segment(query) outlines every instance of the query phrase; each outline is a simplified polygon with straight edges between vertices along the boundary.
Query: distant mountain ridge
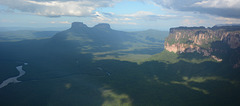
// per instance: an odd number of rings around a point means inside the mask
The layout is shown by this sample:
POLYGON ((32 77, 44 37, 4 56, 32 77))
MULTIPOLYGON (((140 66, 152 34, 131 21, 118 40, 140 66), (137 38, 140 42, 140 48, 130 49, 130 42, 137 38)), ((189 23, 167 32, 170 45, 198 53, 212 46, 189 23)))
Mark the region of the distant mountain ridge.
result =
POLYGON ((115 59, 125 55, 125 59, 127 54, 129 56, 135 55, 137 59, 141 59, 140 58, 136 56, 143 55, 146 57, 150 57, 148 56, 154 54, 161 52, 163 49, 164 39, 167 37, 168 33, 167 31, 150 30, 134 32, 128 32, 120 31, 112 29, 110 25, 106 23, 101 23, 96 25, 92 27, 88 27, 88 26, 81 22, 73 22, 71 27, 68 29, 64 31, 58 33, 51 38, 51 42, 58 43, 59 45, 64 44, 69 44, 69 42, 75 45, 81 53, 90 53, 97 57, 110 59, 114 58, 115 59))
POLYGON ((60 32, 58 31, 42 31, 26 30, 19 30, 17 31, 8 31, 0 32, 0 42, 4 42, 17 41, 27 40, 34 39, 45 39, 53 37, 57 32, 60 32))
POLYGON ((98 47, 109 45, 113 47, 112 49, 117 48, 123 48, 128 44, 124 44, 122 43, 131 42, 145 42, 152 43, 153 40, 158 41, 164 40, 164 39, 167 35, 167 33, 164 33, 164 35, 161 34, 161 31, 151 30, 135 32, 127 32, 111 29, 110 25, 106 23, 102 23, 98 24, 93 27, 89 27, 83 23, 81 22, 73 22, 71 28, 67 30, 58 33, 51 39, 60 40, 69 40, 76 41, 82 45, 90 45, 98 47), (142 37, 147 38, 149 39, 147 40, 143 40, 142 37), (158 38, 156 37, 157 35, 158 37, 158 38), (148 33, 143 33, 146 32, 148 33), (146 34, 149 33, 151 34, 146 34))
POLYGON ((107 45, 111 45, 112 47, 112 49, 117 48, 121 48, 121 44, 120 43, 127 41, 131 41, 136 40, 131 36, 129 36, 129 33, 121 31, 119 31, 111 29, 109 24, 103 23, 96 25, 93 27, 89 27, 81 22, 73 22, 71 28, 67 30, 57 33, 52 39, 56 40, 57 41, 61 40, 62 41, 74 41, 78 43, 83 46, 90 45, 93 47, 97 48, 101 48, 103 46, 107 45))

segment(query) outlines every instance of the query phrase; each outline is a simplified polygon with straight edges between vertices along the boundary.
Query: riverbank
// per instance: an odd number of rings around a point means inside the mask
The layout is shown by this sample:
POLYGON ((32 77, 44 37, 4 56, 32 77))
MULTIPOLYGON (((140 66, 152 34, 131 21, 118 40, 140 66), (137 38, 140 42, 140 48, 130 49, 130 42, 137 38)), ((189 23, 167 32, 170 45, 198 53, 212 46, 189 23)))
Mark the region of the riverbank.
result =
MULTIPOLYGON (((19 75, 15 77, 11 77, 5 80, 0 84, 0 88, 2 88, 6 86, 11 83, 18 83, 22 81, 16 80, 20 77, 23 76, 26 72, 22 69, 23 67, 23 65, 20 66, 18 66, 15 68, 19 71, 19 75)), ((24 65, 28 65, 28 63, 24 63, 24 65)))

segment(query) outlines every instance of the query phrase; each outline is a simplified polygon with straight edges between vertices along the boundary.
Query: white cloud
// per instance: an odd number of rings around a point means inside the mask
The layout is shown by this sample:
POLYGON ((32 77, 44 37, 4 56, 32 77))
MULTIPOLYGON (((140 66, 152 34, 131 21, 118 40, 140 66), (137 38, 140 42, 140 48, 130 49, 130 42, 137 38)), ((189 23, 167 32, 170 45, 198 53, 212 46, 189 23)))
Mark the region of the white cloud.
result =
POLYGON ((48 23, 55 24, 72 24, 70 22, 66 21, 52 21, 48 23))
POLYGON ((141 17, 150 15, 154 15, 154 13, 146 11, 138 11, 138 12, 131 14, 126 15, 124 16, 135 17, 141 17))
POLYGON ((206 0, 204 1, 197 2, 193 5, 195 6, 199 6, 207 8, 240 8, 239 4, 240 6, 240 0, 206 0))
POLYGON ((106 17, 102 14, 98 12, 95 13, 96 19, 103 21, 108 21, 112 19, 106 17))
POLYGON ((113 14, 115 13, 104 13, 96 12, 95 15, 95 17, 92 17, 92 21, 96 22, 97 23, 102 23, 117 24, 122 24, 133 25, 137 25, 137 23, 133 22, 132 23, 132 19, 124 16, 118 15, 113 14))
POLYGON ((13 9, 18 10, 24 12, 28 12, 39 15, 44 16, 54 17, 61 16, 90 16, 94 14, 94 10, 96 10, 96 8, 103 7, 108 7, 113 6, 115 2, 120 1, 118 0, 59 0, 61 1, 53 0, 1 0, 0 3, 0 5, 9 6, 7 7, 13 9))
POLYGON ((132 14, 120 14, 110 13, 112 12, 108 13, 104 13, 98 12, 95 13, 95 17, 92 17, 92 22, 97 23, 105 23, 121 25, 139 25, 139 23, 144 23, 146 21, 152 21, 152 22, 160 20, 173 19, 177 17, 174 15, 165 15, 157 14, 152 12, 146 11, 139 11, 137 12, 136 12, 132 14))
POLYGON ((240 20, 238 19, 232 18, 218 17, 214 17, 214 20, 221 22, 225 22, 220 24, 240 24, 240 20))
POLYGON ((119 20, 128 21, 132 20, 133 19, 127 18, 123 18, 119 20))
POLYGON ((177 17, 174 15, 166 15, 156 14, 152 12, 146 11, 138 11, 138 12, 131 14, 123 15, 123 16, 131 18, 140 19, 154 21, 161 19, 167 19, 177 17))
POLYGON ((206 21, 202 19, 185 19, 181 22, 181 26, 202 26, 200 25, 205 26, 202 24, 206 24, 206 21))

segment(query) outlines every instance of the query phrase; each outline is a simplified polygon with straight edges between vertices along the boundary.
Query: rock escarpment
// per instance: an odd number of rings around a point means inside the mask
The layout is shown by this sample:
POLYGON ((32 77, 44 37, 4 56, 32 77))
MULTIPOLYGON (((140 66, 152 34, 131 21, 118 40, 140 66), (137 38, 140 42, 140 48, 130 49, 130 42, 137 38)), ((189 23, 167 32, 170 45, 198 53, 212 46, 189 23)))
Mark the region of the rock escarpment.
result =
POLYGON ((240 27, 237 26, 219 27, 216 26, 211 28, 199 27, 184 27, 172 28, 171 27, 169 36, 166 40, 165 45, 165 49, 171 52, 177 53, 178 52, 182 53, 183 52, 192 52, 196 51, 200 53, 202 53, 207 56, 209 56, 213 51, 211 47, 211 43, 215 42, 220 41, 229 45, 230 48, 235 49, 239 47, 240 47, 240 27))
POLYGON ((230 49, 238 50, 240 47, 240 26, 215 26, 211 28, 199 27, 183 27, 171 28, 170 31, 168 38, 166 38, 165 43, 165 49, 168 51, 176 53, 182 53, 197 52, 204 55, 205 56, 210 56, 214 59, 218 61, 222 60, 212 54, 215 52, 225 52, 226 50, 227 49, 222 46, 217 46, 219 47, 214 46, 217 42, 223 44, 225 44, 230 49))

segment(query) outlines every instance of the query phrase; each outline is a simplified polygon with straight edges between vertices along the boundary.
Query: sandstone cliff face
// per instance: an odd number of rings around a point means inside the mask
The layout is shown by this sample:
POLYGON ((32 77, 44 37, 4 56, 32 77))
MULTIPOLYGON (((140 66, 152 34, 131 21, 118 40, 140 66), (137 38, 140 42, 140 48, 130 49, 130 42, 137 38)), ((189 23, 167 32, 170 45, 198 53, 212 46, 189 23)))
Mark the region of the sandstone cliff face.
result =
POLYGON ((227 29, 224 27, 220 27, 216 28, 216 27, 211 28, 197 27, 179 27, 177 28, 172 28, 170 29, 170 33, 165 43, 165 49, 171 52, 177 53, 178 51, 179 53, 186 52, 197 52, 202 53, 207 56, 209 56, 213 50, 212 51, 211 44, 212 43, 218 41, 224 42, 224 43, 228 44, 230 48, 235 49, 239 47, 240 47, 240 26, 238 31, 238 29, 231 30, 227 29))
POLYGON ((217 57, 212 55, 212 52, 219 52, 224 51, 221 47, 215 48, 212 47, 214 42, 220 42, 226 44, 229 48, 234 49, 240 48, 240 26, 227 26, 217 27, 215 26, 211 28, 199 27, 185 27, 171 28, 170 31, 168 38, 166 38, 165 43, 165 49, 168 51, 176 53, 196 52, 197 52, 204 55, 205 56, 210 56, 217 61, 223 61, 217 57))

